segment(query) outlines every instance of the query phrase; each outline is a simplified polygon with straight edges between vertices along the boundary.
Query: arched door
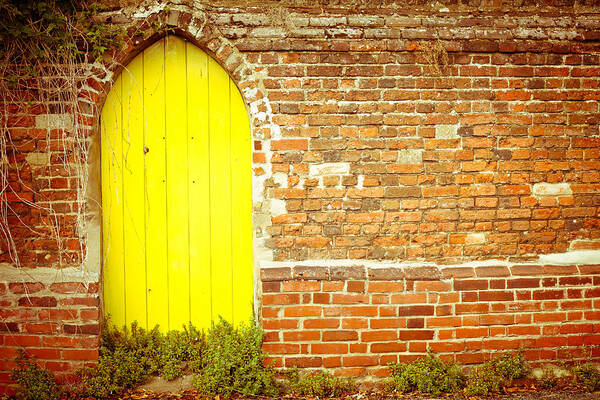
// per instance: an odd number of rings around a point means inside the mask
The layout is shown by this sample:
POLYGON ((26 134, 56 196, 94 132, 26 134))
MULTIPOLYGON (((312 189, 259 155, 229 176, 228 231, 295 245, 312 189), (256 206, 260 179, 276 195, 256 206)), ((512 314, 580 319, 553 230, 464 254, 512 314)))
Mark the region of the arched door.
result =
POLYGON ((140 53, 117 78, 106 100, 101 117, 102 152, 103 274, 105 311, 117 326, 137 321, 141 326, 152 328, 158 323, 163 331, 181 328, 190 321, 198 327, 207 327, 219 316, 236 323, 251 316, 253 295, 252 252, 251 142, 248 118, 240 92, 222 67, 196 46, 176 36, 167 36, 140 53))

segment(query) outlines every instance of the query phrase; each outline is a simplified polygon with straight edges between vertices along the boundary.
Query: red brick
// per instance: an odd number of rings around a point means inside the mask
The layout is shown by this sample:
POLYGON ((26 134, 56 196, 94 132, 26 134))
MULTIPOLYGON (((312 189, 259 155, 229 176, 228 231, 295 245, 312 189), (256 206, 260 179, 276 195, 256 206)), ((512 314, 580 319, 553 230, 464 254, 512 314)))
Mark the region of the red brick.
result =
POLYGON ((289 304, 300 304, 300 294, 263 294, 262 299, 263 305, 289 304))
POLYGON ((479 290, 488 289, 488 280, 456 280, 454 283, 454 290, 479 290))
POLYGON ((342 363, 344 367, 370 366, 374 366, 379 364, 379 356, 369 355, 367 356, 346 356, 342 357, 342 363))
POLYGON ((8 286, 10 292, 17 294, 21 294, 28 293, 26 294, 36 293, 44 289, 45 289, 45 285, 39 282, 27 282, 25 283, 9 283, 8 286))
POLYGON ((288 368, 296 367, 303 368, 320 368, 323 364, 323 357, 285 357, 285 367, 288 368))
POLYGON ((404 282, 398 282, 376 281, 370 281, 368 285, 368 292, 400 292, 404 290, 404 282))
POLYGON ((338 319, 328 318, 330 319, 308 319, 303 322, 303 327, 306 329, 334 329, 340 327, 340 320, 338 319))
POLYGON ((355 331, 324 331, 322 335, 322 341, 351 341, 358 340, 358 333, 355 331))
POLYGON ((312 331, 305 330, 301 331, 283 331, 283 340, 291 342, 298 341, 315 341, 321 339, 321 335, 320 331, 312 331))
POLYGON ((273 320, 263 319, 262 325, 265 330, 286 329, 298 329, 298 320, 290 319, 279 319, 273 320))
POLYGON ((521 278, 517 279, 511 279, 507 280, 507 288, 511 289, 512 288, 536 288, 540 286, 540 280, 536 278, 521 278))
POLYGON ((320 316, 322 311, 321 306, 292 306, 284 308, 284 317, 309 317, 320 316))
POLYGON ((398 307, 398 316, 419 316, 423 315, 425 316, 434 314, 434 307, 430 305, 424 305, 420 306, 402 306, 398 307))
POLYGON ((62 283, 54 283, 50 286, 50 290, 56 293, 60 293, 64 294, 71 293, 87 293, 88 289, 83 283, 73 282, 66 282, 62 283))
POLYGON ((514 324, 515 319, 513 314, 488 314, 480 316, 480 325, 507 325, 514 324))
POLYGON ((86 350, 66 349, 62 351, 62 359, 65 360, 94 361, 98 359, 98 350, 86 350))
POLYGON ((311 354, 344 354, 348 353, 348 344, 342 343, 312 343, 311 346, 311 354))
POLYGON ((331 300, 332 304, 369 304, 369 296, 360 294, 332 294, 331 300))
POLYGON ((398 339, 398 335, 396 330, 372 330, 366 331, 361 333, 361 340, 364 342, 371 342, 375 341, 378 342, 393 341, 398 339))
POLYGON ((44 296, 46 297, 42 297, 26 296, 28 297, 23 297, 18 300, 18 305, 25 307, 57 307, 57 299, 54 297, 44 296))
POLYGON ((300 353, 300 345, 292 343, 263 343, 262 347, 264 352, 271 354, 296 354, 300 353))
POLYGON ((406 352, 406 343, 402 342, 388 342, 386 343, 373 343, 370 348, 372 353, 385 353, 406 352))

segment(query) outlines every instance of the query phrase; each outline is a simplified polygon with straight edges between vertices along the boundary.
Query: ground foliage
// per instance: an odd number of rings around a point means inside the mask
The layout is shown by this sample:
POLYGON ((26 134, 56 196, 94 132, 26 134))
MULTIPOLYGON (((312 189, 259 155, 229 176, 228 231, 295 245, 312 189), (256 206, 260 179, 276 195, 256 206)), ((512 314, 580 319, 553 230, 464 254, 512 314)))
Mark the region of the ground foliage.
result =
POLYGON ((585 388, 591 392, 600 391, 600 372, 594 364, 588 362, 586 363, 577 363, 570 367, 570 371, 573 375, 575 382, 585 388))
POLYGON ((513 380, 526 377, 530 371, 530 367, 525 361, 522 352, 506 353, 500 357, 489 360, 485 362, 476 368, 470 373, 465 391, 470 395, 486 395, 490 393, 498 392, 507 385, 511 384, 513 380))
POLYGON ((419 359, 411 363, 390 364, 391 388, 399 392, 406 393, 416 391, 423 393, 428 393, 436 395, 442 393, 453 393, 461 390, 464 386, 466 381, 466 377, 461 368, 457 364, 450 362, 445 362, 430 352, 427 357, 419 359))
MULTIPOLYGON (((348 398, 365 399, 395 398, 400 394, 410 393, 411 398, 443 394, 477 398, 483 396, 517 393, 558 387, 576 392, 583 390, 591 392, 600 390, 600 372, 593 363, 575 363, 569 366, 561 365, 571 372, 569 376, 558 377, 553 368, 546 366, 536 379, 524 379, 531 371, 520 352, 508 353, 488 361, 473 369, 467 378, 458 364, 443 361, 430 352, 426 357, 409 363, 390 364, 391 378, 384 393, 377 391, 359 392, 355 383, 350 379, 337 377, 323 371, 301 372, 297 369, 279 371, 285 382, 276 381, 274 370, 264 366, 265 355, 262 351, 263 331, 253 320, 235 326, 222 319, 205 334, 191 326, 164 334, 157 327, 151 330, 142 329, 134 323, 127 329, 118 329, 105 322, 102 330, 99 362, 95 368, 85 367, 78 371, 83 380, 82 390, 63 393, 62 399, 104 398, 117 399, 172 399, 169 393, 158 394, 133 389, 153 375, 159 375, 168 380, 187 374, 195 374, 194 384, 197 390, 176 394, 174 398, 197 399, 203 398, 234 399, 268 398, 279 395, 289 398, 348 398)), ((61 395, 51 372, 40 367, 22 352, 10 377, 19 385, 19 398, 30 400, 46 399, 55 400, 61 395)))
POLYGON ((206 337, 206 349, 202 358, 202 367, 199 371, 194 381, 195 386, 203 393, 229 396, 234 393, 246 395, 263 395, 272 396, 278 393, 278 386, 275 381, 272 368, 264 366, 265 355, 262 351, 262 345, 264 334, 261 328, 252 320, 247 324, 242 323, 236 327, 221 318, 219 322, 210 328, 206 337))
POLYGON ((301 373, 295 368, 287 372, 287 383, 291 394, 299 396, 305 396, 321 398, 326 397, 339 397, 345 394, 351 394, 357 392, 357 386, 354 381, 350 378, 337 377, 327 372, 322 371, 318 372, 301 373))
POLYGON ((12 372, 10 377, 14 382, 18 384, 17 398, 27 400, 57 400, 60 396, 60 392, 55 379, 51 371, 42 368, 28 357, 24 350, 20 349, 16 360, 17 366, 12 372))
POLYGON ((191 326, 184 327, 183 331, 172 331, 163 335, 156 326, 153 330, 146 330, 133 323, 129 329, 118 329, 106 322, 103 325, 98 364, 94 367, 84 367, 76 371, 82 380, 84 393, 99 397, 104 397, 133 388, 147 380, 151 375, 159 375, 168 380, 176 378, 184 374, 184 370, 198 373, 202 365, 202 358, 206 345, 204 334, 191 326))

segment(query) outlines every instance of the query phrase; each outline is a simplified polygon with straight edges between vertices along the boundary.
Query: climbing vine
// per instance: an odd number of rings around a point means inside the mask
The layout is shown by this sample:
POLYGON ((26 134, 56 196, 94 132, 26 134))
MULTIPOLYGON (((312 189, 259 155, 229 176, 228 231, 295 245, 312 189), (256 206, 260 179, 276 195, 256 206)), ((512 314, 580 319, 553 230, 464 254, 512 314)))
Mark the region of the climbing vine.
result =
POLYGON ((61 237, 61 227, 68 219, 78 219, 78 227, 85 226, 85 206, 87 154, 95 110, 95 104, 88 91, 89 79, 105 70, 107 65, 101 61, 106 52, 118 49, 124 39, 121 31, 97 18, 104 8, 103 3, 80 0, 0 0, 0 81, 0 213, 0 242, 6 242, 0 252, 7 252, 11 263, 21 266, 16 232, 33 231, 39 238, 55 240, 58 258, 49 260, 60 265, 84 258, 84 248, 74 243, 82 243, 83 229, 61 237), (41 174, 49 185, 52 178, 58 176, 65 179, 67 187, 76 189, 77 197, 74 203, 55 203, 43 193, 44 183, 33 179, 31 168, 46 168, 41 174))

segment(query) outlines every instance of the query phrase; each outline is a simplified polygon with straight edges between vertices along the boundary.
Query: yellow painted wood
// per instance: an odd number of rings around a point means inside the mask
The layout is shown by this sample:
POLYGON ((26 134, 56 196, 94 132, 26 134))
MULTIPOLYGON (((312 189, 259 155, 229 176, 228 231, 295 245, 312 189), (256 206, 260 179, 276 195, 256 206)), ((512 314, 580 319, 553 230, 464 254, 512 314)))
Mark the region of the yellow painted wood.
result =
POLYGON ((216 239, 211 241, 211 254, 212 312, 213 318, 221 317, 231 322, 233 316, 232 251, 231 169, 230 92, 229 88, 230 80, 227 74, 214 60, 209 59, 209 101, 210 169, 210 183, 209 194, 210 198, 211 238, 216 239))
POLYGON ((194 45, 186 43, 187 57, 188 123, 188 175, 190 224, 189 228, 190 238, 190 300, 191 320, 201 326, 209 327, 212 319, 211 298, 211 267, 210 198, 206 190, 210 186, 208 103, 209 94, 208 87, 208 55, 194 45))
POLYGON ((144 71, 144 97, 146 138, 145 161, 146 189, 144 194, 146 214, 146 239, 147 301, 148 327, 159 325, 162 331, 168 330, 169 322, 169 312, 167 252, 166 216, 167 212, 166 193, 165 134, 165 89, 164 66, 164 39, 148 47, 143 53, 144 71))
POLYGON ((144 180, 144 142, 143 97, 143 57, 136 57, 121 74, 122 86, 123 128, 122 132, 123 154, 123 183, 125 191, 123 213, 124 257, 124 270, 126 286, 125 301, 125 312, 127 324, 136 320, 141 326, 147 326, 146 303, 146 288, 145 239, 144 180))
POLYGON ((121 97, 122 81, 120 76, 115 82, 106 100, 101 119, 102 125, 102 135, 103 139, 101 160, 103 172, 103 241, 104 277, 111 285, 104 285, 104 291, 106 311, 115 325, 120 326, 125 325, 125 291, 123 245, 123 192, 122 169, 123 156, 122 147, 122 116, 121 97))
POLYGON ((105 309, 118 325, 136 321, 149 328, 159 324, 162 331, 177 329, 190 321, 199 328, 207 328, 219 315, 235 323, 248 319, 252 312, 253 289, 252 256, 252 207, 250 146, 251 140, 248 118, 241 95, 225 71, 199 48, 175 36, 169 36, 152 45, 134 59, 115 82, 102 111, 102 162, 104 290, 105 309))
POLYGON ((169 329, 180 329, 190 321, 189 282, 189 232, 188 228, 189 206, 188 201, 187 122, 187 95, 185 42, 177 36, 167 36, 165 46, 166 112, 167 210, 167 220, 169 284, 169 329))
POLYGON ((253 286, 253 269, 247 265, 252 259, 252 203, 251 160, 247 155, 251 153, 251 140, 249 122, 242 98, 236 86, 231 81, 230 85, 231 145, 231 162, 230 169, 232 181, 232 237, 233 247, 232 251, 233 283, 233 322, 247 321, 252 314, 253 286))

